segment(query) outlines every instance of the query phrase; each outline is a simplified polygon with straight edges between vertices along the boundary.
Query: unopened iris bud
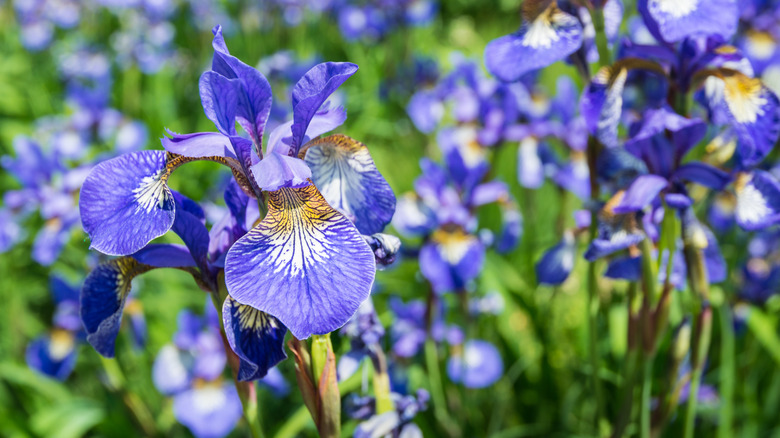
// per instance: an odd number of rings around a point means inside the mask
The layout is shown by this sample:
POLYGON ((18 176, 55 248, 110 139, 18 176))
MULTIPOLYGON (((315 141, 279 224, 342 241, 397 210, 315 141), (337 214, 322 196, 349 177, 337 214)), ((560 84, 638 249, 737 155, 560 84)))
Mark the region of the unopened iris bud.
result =
POLYGON ((401 242, 399 238, 393 235, 381 233, 377 233, 369 236, 364 235, 363 237, 369 245, 374 253, 376 259, 377 267, 379 268, 391 265, 395 260, 398 252, 401 246, 401 242))

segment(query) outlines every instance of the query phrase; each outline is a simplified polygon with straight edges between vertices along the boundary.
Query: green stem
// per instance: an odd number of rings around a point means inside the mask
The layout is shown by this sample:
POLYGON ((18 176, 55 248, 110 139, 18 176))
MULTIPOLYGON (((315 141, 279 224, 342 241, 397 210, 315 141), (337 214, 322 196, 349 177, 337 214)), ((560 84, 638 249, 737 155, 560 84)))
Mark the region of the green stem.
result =
POLYGON ((391 397, 390 381, 387 371, 386 359, 383 352, 381 350, 376 353, 376 362, 374 362, 373 385, 374 393, 376 401, 376 413, 381 414, 395 410, 393 401, 391 397))
POLYGON ((733 403, 735 387, 735 338, 731 310, 726 302, 720 307, 721 339, 720 396, 720 410, 718 426, 718 438, 727 438, 734 436, 733 431, 733 403))
POLYGON ((694 436, 695 420, 698 398, 697 396, 699 389, 701 379, 702 371, 696 368, 692 373, 690 385, 690 389, 686 406, 685 417, 685 421, 684 438, 691 438, 694 436))
POLYGON ((424 345, 426 366, 430 384, 431 394, 434 406, 434 413, 441 426, 444 427, 451 436, 455 436, 459 435, 458 430, 453 428, 454 424, 447 411, 446 399, 444 393, 443 386, 439 369, 439 364, 437 348, 435 341, 429 337, 426 341, 424 345))
POLYGON ((685 421, 684 438, 693 438, 698 398, 698 394, 705 361, 710 342, 712 321, 712 313, 710 307, 706 307, 697 315, 695 336, 691 356, 692 377, 691 378, 689 394, 686 407, 685 416, 685 421))
POLYGON ((597 49, 599 56, 599 66, 601 67, 606 66, 611 64, 611 55, 608 49, 608 43, 605 28, 605 22, 603 8, 601 7, 592 9, 592 19, 596 35, 595 37, 597 49))
POLYGON ((253 438, 265 438, 262 430, 258 407, 256 386, 252 383, 249 387, 249 397, 243 405, 244 409, 244 415, 248 423, 251 434, 253 438))
POLYGON ((643 371, 643 380, 641 397, 640 424, 640 436, 643 438, 650 438, 651 430, 651 404, 652 382, 653 354, 644 358, 643 371))
MULTIPOLYGON (((591 384, 596 400, 596 414, 594 422, 597 431, 598 430, 604 407, 599 374, 598 331, 597 327, 598 321, 598 288, 595 262, 590 262, 588 266, 588 302, 587 306, 588 316, 588 329, 589 355, 591 370, 591 384)), ((591 227, 593 230, 595 222, 592 221, 591 227)))
POLYGON ((156 426, 152 415, 148 408, 143 402, 138 395, 126 390, 125 385, 126 380, 124 375, 116 360, 106 358, 101 356, 101 362, 107 378, 109 389, 120 394, 124 403, 133 415, 136 422, 140 425, 146 436, 157 436, 156 426))

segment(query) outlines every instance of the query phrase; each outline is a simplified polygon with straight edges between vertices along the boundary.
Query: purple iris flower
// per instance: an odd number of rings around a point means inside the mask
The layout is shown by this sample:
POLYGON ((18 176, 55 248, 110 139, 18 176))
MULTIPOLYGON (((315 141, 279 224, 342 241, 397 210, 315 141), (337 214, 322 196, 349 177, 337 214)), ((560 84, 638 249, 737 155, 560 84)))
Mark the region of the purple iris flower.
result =
POLYGON ((489 71, 501 80, 507 82, 514 82, 530 71, 546 67, 569 56, 581 47, 583 40, 583 28, 579 19, 559 9, 556 1, 531 0, 523 4, 523 24, 517 32, 491 41, 485 49, 485 63, 489 71))
POLYGON ((454 355, 448 360, 447 367, 447 373, 451 380, 457 383, 461 383, 468 388, 484 388, 490 386, 502 377, 504 371, 502 358, 500 354, 494 345, 485 340, 468 340, 463 346, 461 353, 454 355))
POLYGON ((28 345, 26 352, 26 360, 29 367, 47 376, 60 380, 65 380, 72 372, 75 366, 77 357, 77 348, 82 339, 82 329, 79 316, 78 288, 73 287, 63 279, 57 276, 52 276, 50 280, 50 290, 56 306, 53 318, 53 326, 49 333, 39 336, 28 345))
POLYGON ((354 432, 354 438, 367 438, 388 435, 409 438, 422 438, 422 431, 412 421, 418 413, 426 410, 430 396, 426 390, 420 388, 415 395, 402 395, 393 391, 391 395, 395 410, 376 415, 375 402, 373 397, 362 397, 352 393, 347 400, 345 409, 350 417, 361 421, 354 432))
POLYGON ((221 377, 227 362, 219 329, 219 323, 216 311, 209 300, 207 304, 207 314, 202 317, 185 310, 179 314, 179 328, 174 337, 174 344, 165 345, 160 351, 153 365, 153 381, 158 390, 165 395, 173 397, 174 416, 198 438, 215 438, 224 437, 231 432, 243 414, 241 402, 235 387, 230 381, 223 381, 221 377))
MULTIPOLYGON (((408 358, 413 357, 421 350, 426 338, 426 307, 424 301, 416 300, 405 303, 395 297, 390 300, 390 307, 395 316, 395 321, 391 328, 392 352, 399 357, 408 358)), ((451 345, 462 344, 464 336, 463 331, 456 325, 447 324, 439 319, 434 319, 431 323, 431 336, 437 342, 446 342, 451 345)))
POLYGON ((358 67, 349 63, 325 63, 316 65, 299 80, 292 90, 293 120, 278 126, 270 135, 263 152, 263 134, 272 103, 270 84, 260 73, 229 54, 219 26, 215 28, 213 68, 202 75, 199 85, 205 114, 215 123, 218 133, 171 134, 161 140, 167 151, 144 151, 127 154, 95 166, 82 187, 80 205, 83 226, 92 239, 92 247, 107 254, 123 256, 96 269, 82 297, 94 311, 82 315, 92 343, 102 354, 111 355, 129 281, 133 276, 158 267, 176 267, 191 272, 202 287, 215 292, 217 274, 223 267, 229 296, 223 304, 223 317, 229 344, 242 361, 239 378, 246 381, 261 377, 285 355, 281 345, 287 328, 298 338, 328 333, 344 325, 369 294, 376 269, 376 254, 363 235, 375 235, 391 220, 396 200, 389 186, 377 170, 365 145, 343 135, 316 138, 344 122, 345 110, 326 104, 327 99, 358 67), (212 160, 229 166, 236 180, 227 202, 233 216, 209 232, 204 225, 204 211, 193 202, 169 189, 166 181, 177 167, 193 160, 212 160), (169 230, 176 232, 187 246, 148 244, 169 230), (258 224, 248 220, 258 210, 249 206, 268 199, 268 213, 258 224), (240 137, 234 128, 237 121, 250 138, 240 137), (104 300, 116 303, 106 307, 104 300))

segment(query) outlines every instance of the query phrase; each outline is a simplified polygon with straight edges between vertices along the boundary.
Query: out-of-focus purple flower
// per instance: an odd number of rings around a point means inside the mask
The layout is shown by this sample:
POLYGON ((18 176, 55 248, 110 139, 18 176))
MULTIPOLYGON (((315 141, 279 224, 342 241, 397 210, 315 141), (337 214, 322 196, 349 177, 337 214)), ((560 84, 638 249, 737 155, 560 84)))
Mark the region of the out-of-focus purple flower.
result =
POLYGON ((486 341, 480 340, 469 340, 463 346, 462 353, 451 356, 447 364, 447 373, 451 380, 457 383, 461 383, 468 388, 484 388, 492 385, 504 374, 503 363, 500 354, 494 345, 486 341))

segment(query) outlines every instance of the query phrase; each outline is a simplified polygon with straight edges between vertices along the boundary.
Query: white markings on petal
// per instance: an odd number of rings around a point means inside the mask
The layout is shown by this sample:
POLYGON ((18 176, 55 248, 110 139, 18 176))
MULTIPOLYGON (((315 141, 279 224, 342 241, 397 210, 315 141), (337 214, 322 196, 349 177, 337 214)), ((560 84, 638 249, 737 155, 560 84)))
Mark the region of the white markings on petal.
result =
POLYGON ((748 32, 746 40, 746 50, 749 56, 761 60, 766 60, 772 57, 775 53, 777 49, 777 43, 769 32, 751 31, 753 32, 748 32))
POLYGON ((664 14, 667 14, 676 19, 684 17, 692 13, 697 8, 699 1, 697 0, 651 0, 649 7, 651 12, 660 12, 664 14))
POLYGON ((216 412, 222 408, 228 400, 222 387, 208 386, 203 387, 194 389, 192 393, 192 398, 193 408, 199 413, 204 416, 216 412))
POLYGON ((161 169, 154 175, 144 177, 138 187, 133 190, 134 198, 138 204, 137 210, 145 210, 148 214, 155 208, 162 208, 165 203, 171 200, 166 184, 167 180, 166 176, 165 169, 161 169))
POLYGON ((469 250, 477 241, 476 237, 470 235, 459 229, 448 231, 440 229, 433 233, 432 240, 437 244, 437 248, 443 259, 449 264, 454 266, 461 262, 469 250))
POLYGON ((366 201, 363 189, 362 174, 376 168, 367 149, 363 148, 355 151, 351 151, 335 147, 322 146, 309 149, 306 158, 307 163, 311 162, 317 165, 310 165, 313 170, 312 178, 316 182, 324 198, 333 201, 338 200, 334 206, 354 221, 355 213, 355 205, 363 205, 366 201))
POLYGON ((753 124, 765 113, 764 108, 768 101, 764 94, 764 90, 760 80, 742 75, 733 75, 724 78, 724 97, 730 111, 738 123, 745 124, 753 124))
POLYGON ((759 223, 772 213, 763 194, 752 184, 752 176, 748 174, 741 174, 735 184, 737 193, 736 208, 735 213, 737 220, 741 223, 752 224, 759 223))
POLYGON ((527 31, 522 40, 522 45, 536 49, 542 48, 546 49, 551 47, 552 43, 557 41, 560 39, 550 19, 551 17, 547 14, 541 14, 535 20, 528 25, 527 31))
POLYGON ((51 333, 48 349, 49 347, 49 355, 52 360, 56 361, 60 361, 73 351, 74 345, 74 339, 73 334, 65 330, 56 330, 51 333))

